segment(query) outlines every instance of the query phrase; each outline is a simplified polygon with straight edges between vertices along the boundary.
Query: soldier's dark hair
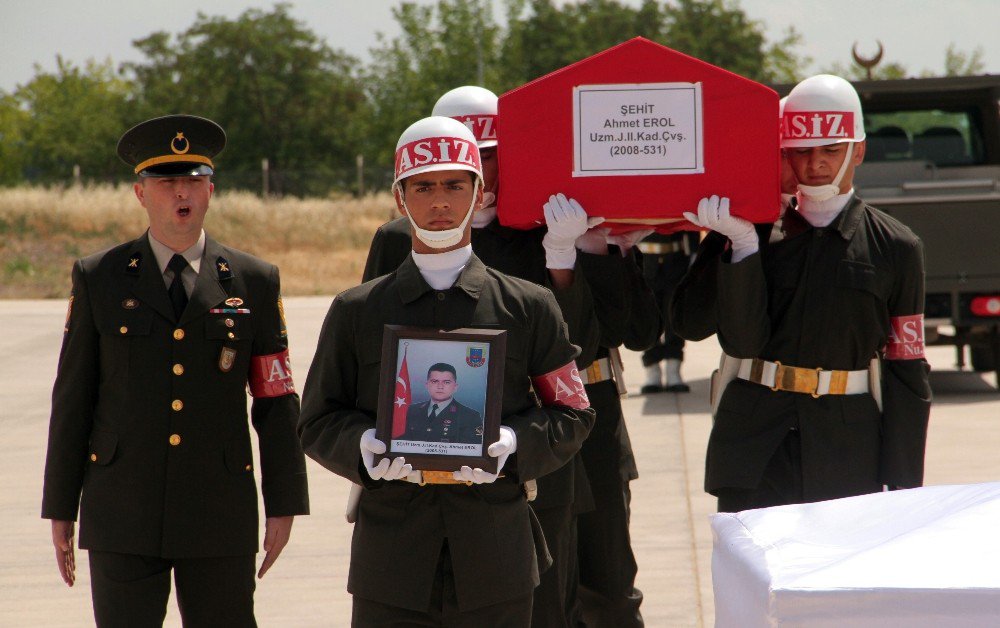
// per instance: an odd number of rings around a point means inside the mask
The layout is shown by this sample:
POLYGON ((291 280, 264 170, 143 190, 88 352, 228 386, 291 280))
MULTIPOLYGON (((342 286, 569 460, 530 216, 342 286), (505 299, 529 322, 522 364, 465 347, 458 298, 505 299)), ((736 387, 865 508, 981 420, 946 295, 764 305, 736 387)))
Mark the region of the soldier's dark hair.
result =
POLYGON ((430 373, 434 371, 441 372, 450 372, 453 376, 456 382, 457 380, 457 373, 455 367, 449 364, 445 363, 434 363, 428 370, 427 378, 430 379, 430 373))

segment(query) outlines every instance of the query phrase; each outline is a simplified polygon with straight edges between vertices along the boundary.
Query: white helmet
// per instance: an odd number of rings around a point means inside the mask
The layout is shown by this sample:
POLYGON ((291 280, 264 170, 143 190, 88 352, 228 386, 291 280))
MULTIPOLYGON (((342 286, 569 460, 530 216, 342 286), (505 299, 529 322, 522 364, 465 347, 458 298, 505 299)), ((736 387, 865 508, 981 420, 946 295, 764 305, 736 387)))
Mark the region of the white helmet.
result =
POLYGON ((497 146, 497 125, 498 97, 492 92, 484 88, 476 86, 463 86, 451 90, 440 97, 433 107, 432 115, 450 117, 466 125, 475 136, 479 147, 484 148, 497 146))
POLYGON ((424 172, 446 170, 466 170, 476 173, 482 181, 482 169, 479 151, 475 138, 470 130, 463 124, 451 118, 439 116, 432 116, 418 121, 409 126, 401 135, 396 145, 394 186, 407 177, 424 172))
POLYGON ((806 79, 795 86, 784 101, 781 125, 781 148, 806 148, 846 142, 859 142, 865 140, 865 135, 861 103, 857 92, 849 82, 839 76, 820 74, 806 79))
POLYGON ((432 116, 415 122, 403 132, 397 143, 395 158, 395 172, 394 187, 398 187, 399 199, 418 239, 431 248, 442 249, 456 245, 460 242, 473 213, 478 191, 483 182, 483 177, 479 150, 472 132, 463 124, 451 118, 439 116, 432 116), (444 170, 466 170, 476 174, 472 200, 459 227, 435 231, 423 229, 416 224, 406 205, 405 197, 402 193, 402 180, 421 173, 444 170))

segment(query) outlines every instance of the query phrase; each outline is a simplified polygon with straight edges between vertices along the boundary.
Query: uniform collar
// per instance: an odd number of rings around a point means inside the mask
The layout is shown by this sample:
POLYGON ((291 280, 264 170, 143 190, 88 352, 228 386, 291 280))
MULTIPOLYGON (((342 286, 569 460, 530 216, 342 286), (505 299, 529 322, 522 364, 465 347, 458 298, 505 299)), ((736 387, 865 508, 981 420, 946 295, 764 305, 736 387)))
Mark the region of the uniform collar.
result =
POLYGON ((843 239, 850 241, 857 229, 864 212, 865 204, 855 193, 848 202, 845 208, 831 224, 828 228, 833 228, 837 230, 843 239))
MULTIPOLYGON (((166 245, 160 242, 153 236, 151 232, 147 231, 147 236, 149 241, 149 245, 155 258, 161 274, 165 273, 168 265, 171 259, 176 252, 166 245)), ((199 272, 202 259, 206 246, 207 237, 203 228, 195 244, 180 253, 189 264, 197 275, 199 272)))
MULTIPOLYGON (((408 256, 396 271, 396 278, 399 285, 399 291, 401 299, 406 304, 416 301, 424 294, 433 290, 423 277, 413 260, 412 254, 408 256)), ((459 288, 472 298, 477 299, 488 276, 486 267, 477 256, 473 253, 452 288, 459 288)))

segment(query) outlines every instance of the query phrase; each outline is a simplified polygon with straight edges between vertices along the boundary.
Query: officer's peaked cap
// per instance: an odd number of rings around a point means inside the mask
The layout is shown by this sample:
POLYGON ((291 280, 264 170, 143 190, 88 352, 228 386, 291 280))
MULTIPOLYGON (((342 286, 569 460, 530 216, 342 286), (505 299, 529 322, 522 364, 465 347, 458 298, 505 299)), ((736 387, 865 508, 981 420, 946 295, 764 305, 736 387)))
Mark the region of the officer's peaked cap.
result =
POLYGON ((214 173, 213 157, 223 150, 226 143, 226 135, 221 127, 209 119, 188 115, 169 115, 144 121, 127 131, 118 142, 117 151, 120 158, 134 168, 134 172, 141 176, 163 177, 168 176, 191 176, 210 175, 214 173))

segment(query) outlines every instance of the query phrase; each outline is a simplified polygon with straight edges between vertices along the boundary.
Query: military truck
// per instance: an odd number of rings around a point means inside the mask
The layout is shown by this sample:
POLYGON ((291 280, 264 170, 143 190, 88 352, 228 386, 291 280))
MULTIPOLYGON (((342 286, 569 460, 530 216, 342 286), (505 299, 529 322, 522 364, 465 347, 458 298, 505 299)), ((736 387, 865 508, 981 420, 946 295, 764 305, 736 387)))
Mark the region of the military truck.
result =
MULTIPOLYGON (((905 222, 924 242, 926 280, 925 339, 928 345, 955 345, 958 368, 966 368, 966 345, 974 371, 994 372, 1000 389, 1000 75, 853 82, 862 100, 867 138, 866 159, 855 175, 855 188, 866 201, 905 222)), ((776 86, 783 97, 793 85, 776 86)))

